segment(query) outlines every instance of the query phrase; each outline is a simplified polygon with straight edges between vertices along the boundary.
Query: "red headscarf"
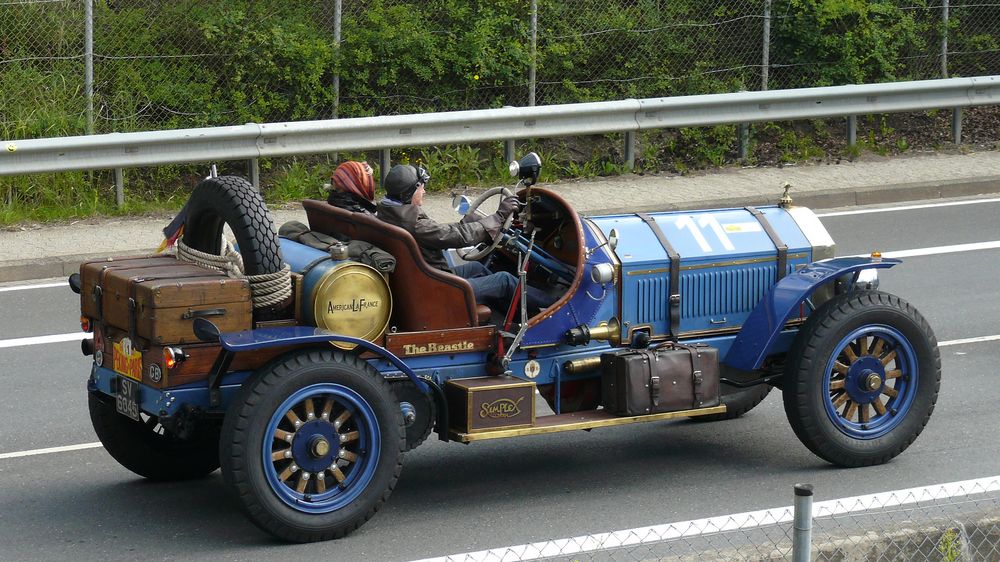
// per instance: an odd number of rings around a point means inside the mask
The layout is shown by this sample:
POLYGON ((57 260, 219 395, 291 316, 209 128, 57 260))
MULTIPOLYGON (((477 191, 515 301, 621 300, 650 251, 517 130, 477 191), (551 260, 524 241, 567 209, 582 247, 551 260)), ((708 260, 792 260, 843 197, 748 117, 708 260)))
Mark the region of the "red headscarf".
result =
POLYGON ((369 202, 374 202, 374 182, 370 166, 365 162, 347 161, 337 167, 332 177, 332 183, 336 190, 353 194, 369 202))

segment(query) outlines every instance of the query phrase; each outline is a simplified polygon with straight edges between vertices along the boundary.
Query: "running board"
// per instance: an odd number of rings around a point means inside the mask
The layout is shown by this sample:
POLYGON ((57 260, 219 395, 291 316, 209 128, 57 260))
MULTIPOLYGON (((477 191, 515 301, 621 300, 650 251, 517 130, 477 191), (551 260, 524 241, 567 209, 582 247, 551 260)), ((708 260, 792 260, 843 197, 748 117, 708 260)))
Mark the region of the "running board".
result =
POLYGON ((452 440, 467 443, 476 441, 562 432, 576 430, 585 430, 602 427, 607 427, 672 419, 726 413, 725 404, 712 407, 637 416, 616 416, 603 410, 596 410, 538 417, 533 426, 510 429, 499 429, 470 433, 463 433, 452 430, 450 436, 452 440))

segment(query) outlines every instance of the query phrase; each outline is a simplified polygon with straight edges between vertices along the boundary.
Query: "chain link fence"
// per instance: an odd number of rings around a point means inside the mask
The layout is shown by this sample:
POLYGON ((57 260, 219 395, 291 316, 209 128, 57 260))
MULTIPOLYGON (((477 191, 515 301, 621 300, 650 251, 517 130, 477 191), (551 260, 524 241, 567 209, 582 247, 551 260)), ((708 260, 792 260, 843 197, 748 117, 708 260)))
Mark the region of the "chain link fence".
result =
POLYGON ((1000 559, 1000 477, 983 479, 820 502, 797 501, 795 506, 508 547, 435 558, 434 562, 503 562, 527 560, 575 561, 685 561, 718 560, 762 561, 775 560, 864 561, 994 561, 1000 559), (796 509, 801 515, 796 524, 796 509))
POLYGON ((1000 3, 965 0, 885 0, 847 4, 814 0, 490 0, 475 3, 439 0, 0 0, 0 137, 11 139, 235 124, 530 105, 918 79, 1000 73, 1000 3), (88 41, 88 6, 92 5, 92 39, 88 41), (92 61, 93 82, 87 82, 88 60, 92 61))

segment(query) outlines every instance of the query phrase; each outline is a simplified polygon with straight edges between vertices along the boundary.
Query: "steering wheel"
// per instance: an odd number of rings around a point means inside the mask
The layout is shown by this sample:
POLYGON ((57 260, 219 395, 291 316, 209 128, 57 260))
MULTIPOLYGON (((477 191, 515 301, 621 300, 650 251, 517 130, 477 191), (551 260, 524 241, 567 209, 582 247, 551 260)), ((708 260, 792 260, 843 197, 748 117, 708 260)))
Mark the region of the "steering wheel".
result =
MULTIPOLYGON (((503 237, 503 233, 509 228, 513 220, 513 213, 507 217, 499 230, 490 242, 481 244, 464 254, 459 251, 459 257, 466 261, 477 261, 489 255, 499 244, 503 237)), ((466 214, 467 216, 478 212, 478 208, 482 206, 484 202, 499 195, 502 199, 512 196, 513 192, 504 186, 498 186, 488 190, 472 201, 466 214)))

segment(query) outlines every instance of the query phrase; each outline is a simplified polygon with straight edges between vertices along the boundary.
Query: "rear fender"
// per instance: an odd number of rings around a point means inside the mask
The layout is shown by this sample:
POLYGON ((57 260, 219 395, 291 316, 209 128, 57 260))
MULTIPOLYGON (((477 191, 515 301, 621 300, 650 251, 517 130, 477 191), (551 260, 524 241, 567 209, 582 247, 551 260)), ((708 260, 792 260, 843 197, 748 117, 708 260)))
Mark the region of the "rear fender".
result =
POLYGON ((775 342, 794 310, 820 286, 844 275, 857 273, 864 269, 879 268, 889 268, 902 262, 897 259, 862 257, 842 257, 813 263, 788 275, 775 284, 750 314, 733 343, 723 362, 730 367, 745 371, 757 370, 772 350, 775 342))
POLYGON ((387 349, 366 340, 338 334, 314 327, 296 326, 292 327, 282 327, 266 328, 230 333, 220 334, 220 343, 223 349, 235 353, 279 346, 300 345, 318 343, 339 342, 355 344, 378 355, 396 367, 412 381, 423 394, 431 394, 430 388, 426 382, 415 374, 401 359, 387 349))

